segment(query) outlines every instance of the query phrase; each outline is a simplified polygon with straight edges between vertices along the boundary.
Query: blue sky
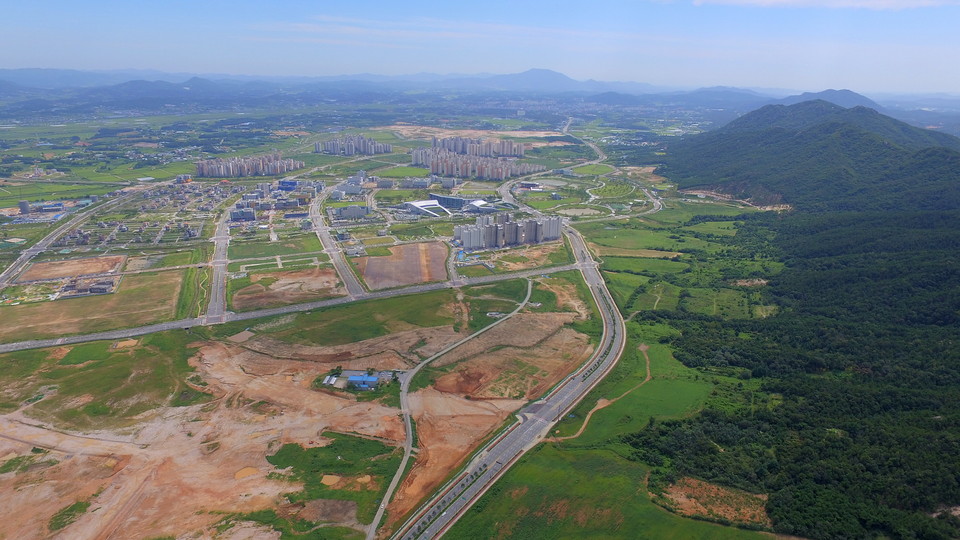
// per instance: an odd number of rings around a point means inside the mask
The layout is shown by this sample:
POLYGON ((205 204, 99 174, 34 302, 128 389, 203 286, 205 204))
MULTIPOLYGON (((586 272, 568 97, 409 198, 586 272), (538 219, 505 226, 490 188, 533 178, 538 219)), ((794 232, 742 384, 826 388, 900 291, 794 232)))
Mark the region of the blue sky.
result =
POLYGON ((456 1, 288 1, 269 3, 262 0, 133 2, 48 0, 4 6, 0 48, 0 68, 37 67, 85 69, 152 69, 161 71, 263 75, 302 75, 446 73, 513 73, 535 67, 553 69, 577 79, 636 81, 677 87, 728 86, 782 88, 813 91, 844 87, 863 92, 960 92, 960 0, 728 0, 456 1))

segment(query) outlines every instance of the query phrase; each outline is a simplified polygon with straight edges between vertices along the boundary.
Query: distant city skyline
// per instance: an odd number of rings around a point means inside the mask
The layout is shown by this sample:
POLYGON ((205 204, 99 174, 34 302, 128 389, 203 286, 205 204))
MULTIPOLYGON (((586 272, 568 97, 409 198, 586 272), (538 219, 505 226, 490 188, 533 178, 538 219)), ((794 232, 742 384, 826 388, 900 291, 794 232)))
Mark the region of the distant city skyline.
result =
POLYGON ((960 72, 950 65, 960 54, 960 35, 955 28, 960 15, 959 0, 708 0, 504 2, 360 2, 331 4, 293 0, 274 5, 246 0, 145 4, 116 1, 75 2, 55 0, 41 3, 18 3, 4 7, 5 30, 0 36, 0 68, 56 68, 90 70, 144 69, 171 72, 216 73, 262 76, 325 76, 364 73, 395 75, 421 73, 518 73, 534 67, 558 71, 578 80, 631 81, 672 87, 727 86, 779 88, 813 91, 845 87, 859 92, 960 93, 960 72))

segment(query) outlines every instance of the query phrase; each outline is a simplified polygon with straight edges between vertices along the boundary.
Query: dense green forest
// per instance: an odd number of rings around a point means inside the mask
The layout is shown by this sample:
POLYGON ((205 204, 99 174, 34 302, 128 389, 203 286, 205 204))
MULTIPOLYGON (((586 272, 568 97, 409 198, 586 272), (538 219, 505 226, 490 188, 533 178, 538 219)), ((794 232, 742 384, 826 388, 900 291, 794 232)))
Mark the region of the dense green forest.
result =
POLYGON ((960 208, 960 138, 914 127, 862 107, 847 110, 820 100, 789 106, 769 106, 750 113, 718 130, 687 138, 670 145, 669 152, 658 172, 668 177, 682 188, 705 187, 764 204, 786 203, 802 209, 816 211, 919 210, 944 210, 960 208))
POLYGON ((645 429, 622 438, 635 449, 634 458, 659 467, 654 486, 686 474, 769 495, 767 507, 776 531, 814 538, 849 538, 883 536, 902 538, 955 538, 960 536, 960 520, 943 511, 960 503, 960 211, 935 212, 764 213, 742 216, 737 235, 730 239, 731 249, 744 248, 782 259, 787 267, 768 284, 770 299, 781 307, 778 315, 764 319, 724 319, 676 311, 647 311, 637 317, 667 323, 681 332, 668 338, 679 361, 705 369, 738 370, 744 378, 763 377, 762 391, 776 406, 709 410, 685 420, 651 422, 645 429))

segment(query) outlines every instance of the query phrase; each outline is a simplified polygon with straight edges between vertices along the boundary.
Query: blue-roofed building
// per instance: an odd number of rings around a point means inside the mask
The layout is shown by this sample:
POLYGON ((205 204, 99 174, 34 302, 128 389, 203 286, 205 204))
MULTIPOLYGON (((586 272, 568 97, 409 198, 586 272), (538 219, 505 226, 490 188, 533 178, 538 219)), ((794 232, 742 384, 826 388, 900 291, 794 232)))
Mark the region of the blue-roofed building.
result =
POLYGON ((379 379, 377 376, 359 375, 348 377, 348 386, 361 390, 371 390, 376 389, 379 383, 379 379))

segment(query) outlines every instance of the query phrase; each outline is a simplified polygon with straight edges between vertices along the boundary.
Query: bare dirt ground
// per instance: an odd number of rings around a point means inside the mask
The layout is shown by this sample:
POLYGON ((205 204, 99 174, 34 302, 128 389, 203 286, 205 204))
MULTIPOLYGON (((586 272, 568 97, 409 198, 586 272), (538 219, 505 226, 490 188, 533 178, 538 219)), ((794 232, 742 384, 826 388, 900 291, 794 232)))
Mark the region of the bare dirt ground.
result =
POLYGON ((626 256, 644 258, 669 258, 678 257, 682 255, 681 253, 649 249, 631 249, 603 246, 593 243, 588 243, 590 250, 594 253, 601 256, 626 256))
POLYGON ((396 332, 385 336, 348 344, 333 346, 314 346, 285 343, 262 335, 246 339, 243 343, 244 348, 277 358, 299 359, 306 362, 321 364, 319 368, 326 371, 339 365, 346 369, 365 369, 372 367, 379 369, 407 369, 421 360, 434 354, 463 337, 449 326, 444 327, 418 328, 396 332))
POLYGON ((497 267, 505 271, 516 271, 546 266, 550 255, 558 251, 563 249, 563 242, 553 242, 526 248, 492 252, 489 255, 482 258, 496 263, 497 267), (527 259, 522 261, 510 260, 517 257, 521 257, 527 259))
POLYGON ((723 519, 733 523, 748 524, 770 527, 771 521, 765 510, 766 495, 759 495, 720 486, 689 477, 683 477, 676 483, 670 486, 664 494, 668 506, 677 513, 686 516, 700 516, 717 519, 723 519))
POLYGON ((126 256, 106 256, 98 257, 36 263, 32 264, 17 280, 21 282, 33 280, 63 278, 85 275, 105 273, 118 271, 126 260, 126 256))
POLYGON ((461 396, 443 393, 433 389, 423 389, 410 395, 410 404, 415 421, 419 449, 414 466, 399 487, 387 510, 391 524, 409 511, 426 495, 438 487, 447 474, 463 460, 481 440, 502 424, 505 418, 524 404, 524 400, 468 400, 461 396))
POLYGON ((622 166, 618 169, 630 178, 645 181, 650 183, 657 184, 668 181, 667 179, 654 173, 656 167, 652 166, 640 167, 626 166, 622 166))
POLYGON ((175 312, 183 275, 181 271, 160 272, 155 275, 141 274, 126 276, 113 294, 97 295, 54 301, 3 307, 3 322, 0 326, 0 340, 18 340, 39 337, 66 335, 127 326, 145 325, 172 317, 175 312), (125 294, 135 290, 136 294, 125 294))
POLYGON ((424 126, 400 124, 371 128, 375 130, 393 131, 408 139, 425 139, 451 137, 488 138, 501 137, 538 137, 561 136, 561 132, 553 131, 499 131, 456 129, 448 129, 424 126))
POLYGON ((437 367, 459 363, 451 373, 440 377, 433 388, 424 389, 410 395, 410 399, 420 451, 410 472, 402 483, 389 507, 391 523, 400 518, 440 484, 449 472, 476 448, 479 443, 501 425, 508 415, 567 375, 592 352, 585 336, 563 326, 567 323, 588 313, 587 305, 579 298, 573 285, 555 278, 542 281, 558 296, 558 306, 575 310, 567 313, 519 313, 507 324, 499 325, 435 361, 437 367), (507 398, 522 395, 522 399, 507 398))
POLYGON ((391 255, 378 257, 361 257, 354 259, 366 284, 374 290, 446 279, 446 268, 447 248, 442 242, 425 242, 390 247, 391 255))
POLYGON ((263 307, 311 301, 346 294, 333 267, 318 267, 284 272, 258 273, 251 273, 250 277, 252 284, 236 292, 232 298, 233 307, 238 310, 248 310, 263 307), (274 281, 265 286, 259 282, 267 279, 274 281))
POLYGON ((465 395, 477 399, 501 398, 532 399, 540 395, 583 362, 592 352, 587 336, 563 326, 576 318, 573 313, 522 313, 515 316, 511 323, 498 326, 437 360, 437 366, 458 364, 454 370, 438 378, 434 387, 441 391, 465 395))
MULTIPOLYGON (((290 506, 280 495, 301 489, 298 484, 266 477, 274 468, 265 458, 287 442, 319 447, 329 442, 320 435, 325 430, 350 432, 398 443, 405 435, 397 410, 374 402, 358 402, 352 396, 312 390, 310 383, 330 366, 303 360, 276 358, 232 344, 209 342, 195 344, 200 350, 190 361, 214 398, 210 403, 187 407, 165 407, 142 414, 134 427, 85 433, 68 433, 40 424, 20 411, 0 416, 0 462, 18 459, 23 466, 0 475, 0 506, 6 510, 4 520, 0 520, 0 538, 47 538, 49 518, 56 512, 77 501, 90 501, 90 509, 60 533, 66 538, 136 538, 183 535, 224 538, 276 538, 275 533, 254 524, 242 524, 220 537, 212 527, 227 513, 273 508, 283 515, 319 518, 357 527, 355 505, 329 501, 290 506)), ((346 489, 361 488, 376 480, 357 478, 342 479, 346 489)))

